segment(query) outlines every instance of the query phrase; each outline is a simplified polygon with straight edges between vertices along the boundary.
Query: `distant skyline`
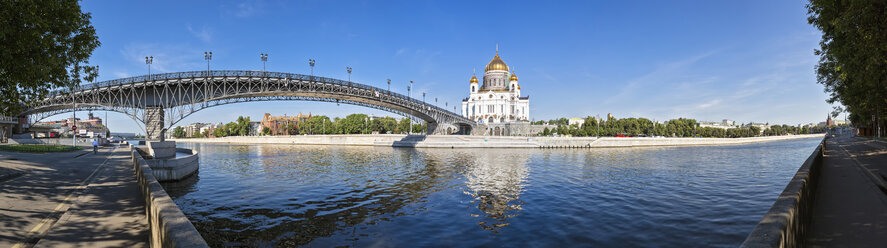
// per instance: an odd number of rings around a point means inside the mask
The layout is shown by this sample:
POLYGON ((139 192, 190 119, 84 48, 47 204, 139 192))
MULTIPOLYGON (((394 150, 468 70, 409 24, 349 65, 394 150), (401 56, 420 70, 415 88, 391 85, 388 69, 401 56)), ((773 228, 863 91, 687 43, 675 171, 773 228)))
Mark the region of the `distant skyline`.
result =
MULTIPOLYGON (((212 70, 262 70, 261 52, 269 54, 266 70, 309 74, 308 58, 317 60, 314 75, 347 79, 346 67, 353 67, 352 81, 385 88, 390 77, 392 90, 405 93, 410 80, 415 80, 413 96, 421 100, 422 91, 429 102, 448 103, 450 110, 468 95, 468 82, 475 68, 480 76, 499 45, 499 54, 520 78, 523 94, 531 97, 531 117, 535 120, 591 116, 644 117, 660 121, 682 117, 708 121, 766 122, 792 125, 823 121, 831 110, 821 85, 816 83, 814 67, 818 59, 813 53, 822 34, 806 23, 805 1, 709 1, 591 2, 542 2, 402 1, 296 1, 161 1, 137 2, 132 1, 81 1, 84 11, 90 12, 102 46, 96 49, 90 62, 101 67, 99 81, 147 74, 144 56, 153 56, 152 73, 206 70, 203 51, 213 51, 212 70)), ((243 115, 259 121, 264 113, 294 115, 299 113, 340 117, 353 113, 399 116, 363 107, 311 102, 292 101, 232 104, 211 108, 193 114, 177 125, 195 122, 230 122, 243 115)), ((108 123, 113 132, 145 132, 124 114, 110 113, 108 123)), ((52 120, 71 116, 67 114, 47 118, 52 120)))

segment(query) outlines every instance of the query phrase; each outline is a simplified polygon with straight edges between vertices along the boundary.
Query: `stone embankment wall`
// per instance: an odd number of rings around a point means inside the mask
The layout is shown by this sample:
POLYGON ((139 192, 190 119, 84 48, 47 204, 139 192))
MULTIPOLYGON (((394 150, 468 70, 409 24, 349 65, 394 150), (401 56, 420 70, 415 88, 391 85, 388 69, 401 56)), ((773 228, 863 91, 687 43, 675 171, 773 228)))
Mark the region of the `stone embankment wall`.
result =
POLYGON ((489 136, 433 135, 403 135, 382 134, 378 135, 330 135, 276 136, 235 136, 220 138, 177 139, 176 142, 251 144, 283 144, 306 145, 342 145, 375 146, 410 147, 425 148, 594 148, 619 147, 691 146, 704 145, 729 145, 803 138, 822 137, 824 134, 799 135, 739 138, 653 138, 579 137, 525 137, 489 136))
MULTIPOLYGON (((155 179, 162 182, 169 181, 177 181, 189 176, 197 172, 199 168, 199 159, 198 152, 190 149, 178 148, 173 148, 176 153, 190 154, 186 156, 178 156, 166 159, 150 159, 146 160, 152 170, 155 179)), ((141 150, 142 154, 147 154, 147 149, 137 148, 141 150)))
POLYGON ((771 208, 742 244, 741 247, 804 247, 803 242, 810 224, 812 210, 825 148, 824 140, 814 151, 802 165, 771 208))
POLYGON ((151 234, 149 241, 151 247, 209 247, 205 241, 193 225, 160 185, 154 176, 151 168, 134 146, 128 145, 131 152, 133 165, 137 178, 145 203, 146 213, 151 234))

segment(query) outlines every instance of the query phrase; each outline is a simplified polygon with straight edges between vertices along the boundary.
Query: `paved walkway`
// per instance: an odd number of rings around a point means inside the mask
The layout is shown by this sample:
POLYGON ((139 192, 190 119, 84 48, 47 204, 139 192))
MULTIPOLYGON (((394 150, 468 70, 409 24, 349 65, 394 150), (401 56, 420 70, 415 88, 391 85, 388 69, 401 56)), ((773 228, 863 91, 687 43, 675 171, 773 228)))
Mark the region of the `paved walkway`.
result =
POLYGON ((813 211, 813 217, 806 244, 811 247, 887 247, 887 194, 880 188, 887 176, 887 145, 871 140, 846 136, 827 139, 825 155, 813 211))
POLYGON ((21 176, 0 182, 0 247, 146 247, 149 233, 138 186, 133 175, 127 150, 105 147, 96 156, 91 153, 78 157, 85 152, 30 154, 0 152, 0 168, 22 172, 21 176))

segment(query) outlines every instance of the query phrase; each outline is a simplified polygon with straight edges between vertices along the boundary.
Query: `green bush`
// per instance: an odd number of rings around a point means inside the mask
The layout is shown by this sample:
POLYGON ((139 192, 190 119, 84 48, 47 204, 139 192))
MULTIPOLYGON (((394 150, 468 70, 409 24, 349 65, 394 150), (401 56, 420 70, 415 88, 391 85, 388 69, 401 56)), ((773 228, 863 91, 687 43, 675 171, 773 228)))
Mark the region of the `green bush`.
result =
POLYGON ((6 151, 19 152, 37 153, 58 152, 65 152, 79 150, 84 149, 79 146, 56 145, 34 144, 13 144, 11 145, 0 145, 0 150, 6 151))

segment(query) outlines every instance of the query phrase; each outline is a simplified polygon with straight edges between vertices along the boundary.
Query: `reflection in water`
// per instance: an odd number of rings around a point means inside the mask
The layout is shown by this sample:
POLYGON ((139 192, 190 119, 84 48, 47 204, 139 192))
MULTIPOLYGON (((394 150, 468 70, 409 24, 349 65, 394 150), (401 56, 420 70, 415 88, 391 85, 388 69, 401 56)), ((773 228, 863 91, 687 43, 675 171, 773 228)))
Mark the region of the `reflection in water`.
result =
POLYGON ((317 238, 333 236, 337 232, 359 224, 376 225, 396 217, 417 214, 403 206, 424 202, 426 196, 449 186, 442 183, 453 179, 456 175, 451 169, 440 169, 436 156, 426 156, 411 149, 397 150, 390 148, 352 147, 340 149, 318 146, 250 146, 201 144, 196 147, 201 153, 202 173, 205 177, 223 177, 201 180, 201 184, 213 187, 198 187, 197 191, 175 184, 165 184, 180 206, 186 200, 182 208, 211 246, 296 246, 308 244, 317 238), (193 193, 201 193, 215 197, 198 196, 193 193), (188 194, 193 197, 181 197, 188 194))
POLYGON ((528 171, 526 163, 528 158, 525 153, 518 153, 496 152, 496 150, 489 150, 482 152, 475 152, 473 157, 476 162, 468 166, 464 173, 467 189, 464 193, 475 199, 471 202, 477 204, 477 209, 484 213, 484 217, 491 219, 490 222, 482 220, 477 223, 484 229, 497 233, 500 228, 508 225, 507 219, 517 216, 523 202, 519 199, 523 189, 523 185, 528 176, 528 171))
POLYGON ((178 144, 200 151, 200 173, 183 181, 162 185, 212 247, 341 247, 569 247, 573 246, 636 247, 662 246, 669 247, 735 247, 756 224, 803 161, 817 144, 818 140, 800 140, 737 146, 640 149, 405 149, 385 147, 349 147, 323 146, 178 144))

